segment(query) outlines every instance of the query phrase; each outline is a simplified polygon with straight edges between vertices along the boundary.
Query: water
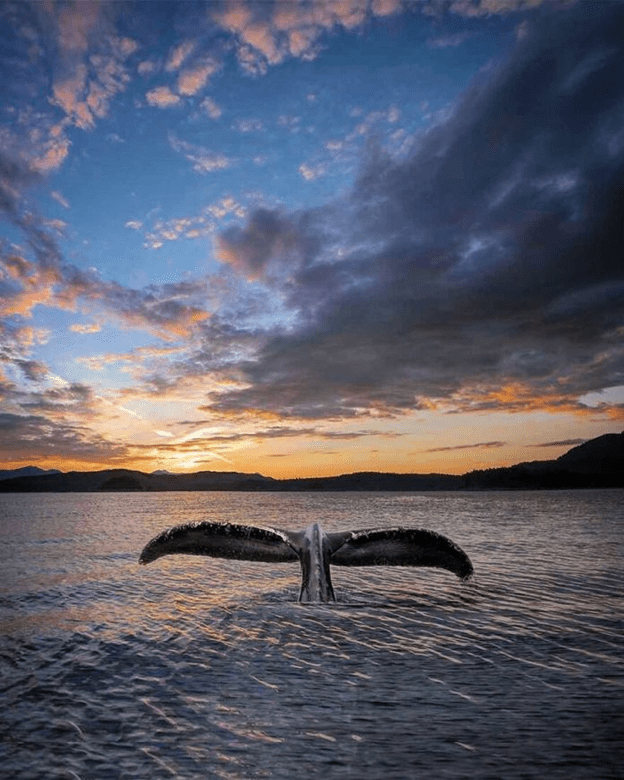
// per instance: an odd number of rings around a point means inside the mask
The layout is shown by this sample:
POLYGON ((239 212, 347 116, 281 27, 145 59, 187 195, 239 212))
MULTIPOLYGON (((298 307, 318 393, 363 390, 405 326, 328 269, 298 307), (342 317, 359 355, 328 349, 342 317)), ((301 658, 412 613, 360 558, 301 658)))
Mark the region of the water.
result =
POLYGON ((382 494, 281 494, 217 493, 0 495, 0 777, 13 780, 182 778, 353 778, 359 780, 422 778, 621 778, 624 749, 624 506, 622 490, 577 492, 382 494), (477 572, 473 582, 464 585, 446 571, 399 568, 332 569, 338 604, 298 605, 299 567, 173 556, 140 568, 135 561, 143 545, 165 526, 200 519, 246 522, 295 529, 320 521, 326 531, 400 524, 430 528, 452 537, 470 556, 477 572))

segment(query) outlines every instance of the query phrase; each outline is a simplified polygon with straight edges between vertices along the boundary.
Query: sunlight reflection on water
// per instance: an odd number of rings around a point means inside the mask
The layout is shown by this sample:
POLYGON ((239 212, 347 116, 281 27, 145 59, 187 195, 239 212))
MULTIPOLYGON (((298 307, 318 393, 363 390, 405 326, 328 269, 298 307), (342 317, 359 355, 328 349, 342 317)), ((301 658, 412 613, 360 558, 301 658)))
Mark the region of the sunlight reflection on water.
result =
POLYGON ((623 687, 624 513, 620 491, 590 491, 578 493, 372 494, 93 494, 0 496, 2 568, 0 599, 2 690, 0 765, 10 778, 281 778, 327 776, 369 779, 418 777, 593 778, 621 778, 618 756, 624 747, 623 687), (333 569, 338 604, 296 604, 300 578, 297 565, 266 565, 175 556, 139 569, 136 556, 147 540, 167 526, 198 519, 257 523, 293 529, 318 521, 328 530, 400 524, 431 528, 449 536, 468 552, 477 570, 474 581, 462 585, 448 572, 394 568, 333 569))

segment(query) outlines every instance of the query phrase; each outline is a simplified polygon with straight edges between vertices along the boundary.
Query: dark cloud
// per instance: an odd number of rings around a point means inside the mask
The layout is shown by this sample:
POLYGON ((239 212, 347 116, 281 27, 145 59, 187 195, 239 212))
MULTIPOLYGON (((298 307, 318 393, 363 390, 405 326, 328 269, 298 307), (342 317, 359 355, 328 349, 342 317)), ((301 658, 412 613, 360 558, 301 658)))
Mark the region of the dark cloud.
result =
POLYGON ((20 401, 20 407, 25 411, 32 412, 33 410, 49 412, 51 417, 58 418, 79 415, 88 415, 91 419, 95 411, 94 406, 95 397, 91 387, 81 383, 75 382, 63 386, 44 389, 38 392, 31 392, 27 394, 21 394, 20 401))
POLYGON ((440 452, 449 451, 478 448, 483 449, 499 448, 505 446, 506 442, 498 441, 492 441, 490 442, 483 442, 472 444, 439 447, 435 448, 427 449, 426 452, 440 452))
POLYGON ((47 376, 48 370, 46 366, 39 361, 33 360, 15 360, 16 364, 18 365, 26 379, 35 382, 42 380, 47 376))
POLYGON ((207 318, 208 314, 201 305, 195 303, 199 297, 205 295, 205 282, 201 281, 195 283, 183 282, 178 284, 152 285, 142 290, 128 288, 116 283, 98 283, 94 289, 87 289, 84 294, 88 298, 100 300, 107 309, 118 316, 128 325, 138 327, 145 327, 152 330, 165 339, 187 336, 196 325, 207 318))
MULTIPOLYGON (((48 375, 48 368, 43 362, 27 358, 32 346, 34 335, 33 329, 28 327, 18 327, 7 318, 4 322, 0 320, 0 363, 8 368, 16 369, 19 376, 31 383, 37 383, 45 379, 48 375)), ((17 387, 12 383, 4 385, 3 397, 12 394, 17 387)))
POLYGON ((12 421, 16 426, 25 422, 48 424, 53 427, 60 421, 72 418, 92 419, 97 413, 97 399, 91 387, 79 382, 65 382, 51 375, 47 366, 41 362, 20 356, 30 349, 32 335, 28 329, 11 329, 0 324, 0 335, 3 341, 0 351, 0 365, 6 367, 9 372, 27 382, 11 381, 0 373, 0 397, 6 408, 13 410, 4 421, 6 426, 12 421), (34 412, 44 413, 46 418, 32 416, 34 412))
POLYGON ((582 408, 576 399, 585 392, 624 383, 624 355, 621 343, 624 303, 624 267, 620 250, 624 241, 624 99, 623 4, 583 5, 563 13, 537 12, 507 62, 495 62, 481 73, 456 106, 450 118, 419 139, 406 159, 395 160, 378 148, 370 148, 351 198, 321 212, 281 215, 263 210, 253 214, 245 228, 228 230, 221 238, 230 262, 248 276, 261 276, 282 263, 280 294, 292 314, 289 327, 271 335, 255 356, 235 364, 244 385, 212 398, 213 410, 229 413, 255 409, 308 418, 396 413, 441 401, 454 403, 456 409, 499 408, 582 408), (521 398, 501 391, 509 386, 521 389, 521 398))
POLYGON ((39 178, 32 171, 24 160, 0 150, 0 213, 6 214, 12 221, 19 222, 22 218, 19 212, 21 201, 19 194, 21 190, 35 182, 39 178))
POLYGON ((584 443, 587 439, 577 438, 572 439, 568 439, 559 441, 547 442, 538 444, 533 446, 542 447, 562 447, 564 446, 569 447, 579 445, 584 443))
POLYGON ((282 266, 298 265, 316 251, 317 245, 313 238, 292 221, 275 210, 260 208, 253 213, 245 227, 232 226, 221 233, 218 239, 218 255, 220 259, 231 264, 241 273, 251 279, 266 276, 271 261, 276 260, 282 266))
POLYGON ((120 458, 127 454, 126 449, 110 442, 83 427, 53 420, 43 415, 21 415, 9 413, 0 413, 0 448, 6 457, 17 459, 29 458, 33 460, 56 458, 60 461, 64 459, 78 459, 100 463, 105 463, 116 458, 120 458))
MULTIPOLYGON (((216 443, 221 442, 234 442, 252 439, 257 440, 296 437, 303 437, 321 440, 352 440, 372 436, 380 436, 386 438, 397 438, 408 434, 394 433, 385 433, 374 430, 364 430, 344 432, 328 431, 312 427, 303 428, 291 426, 273 426, 273 427, 255 431, 245 431, 226 434, 205 435, 205 437, 191 439, 187 443, 192 446, 196 446, 202 442, 216 443)), ((174 444, 174 448, 180 445, 174 444)))

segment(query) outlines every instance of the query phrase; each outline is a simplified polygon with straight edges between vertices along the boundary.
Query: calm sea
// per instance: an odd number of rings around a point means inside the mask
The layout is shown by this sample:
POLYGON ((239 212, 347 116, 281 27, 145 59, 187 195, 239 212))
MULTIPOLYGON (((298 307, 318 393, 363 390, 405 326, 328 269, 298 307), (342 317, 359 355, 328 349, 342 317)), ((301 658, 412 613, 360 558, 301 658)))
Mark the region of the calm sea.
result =
POLYGON ((359 780, 466 778, 610 779, 624 776, 624 491, 561 492, 518 493, 322 494, 181 493, 0 495, 0 777, 13 780, 209 778, 353 778, 359 780), (336 605, 296 604, 300 579, 298 564, 267 565, 181 556, 165 557, 144 568, 137 565, 138 552, 153 535, 171 525, 203 518, 297 529, 319 521, 327 531, 401 524, 446 533, 470 555, 477 573, 472 583, 463 584, 446 571, 400 568, 333 568, 336 605))

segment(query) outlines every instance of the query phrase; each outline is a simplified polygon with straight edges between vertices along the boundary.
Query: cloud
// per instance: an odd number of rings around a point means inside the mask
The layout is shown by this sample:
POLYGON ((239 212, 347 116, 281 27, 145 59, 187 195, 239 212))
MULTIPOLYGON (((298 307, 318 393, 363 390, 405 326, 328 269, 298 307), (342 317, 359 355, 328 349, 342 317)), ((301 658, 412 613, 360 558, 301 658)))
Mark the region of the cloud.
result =
MULTIPOLYGON (((30 318, 35 307, 42 305, 74 311, 86 305, 99 307, 115 317, 121 326, 145 329, 168 340, 186 337, 209 315, 202 306, 206 296, 205 281, 192 284, 184 282, 177 285, 155 285, 142 290, 134 290, 117 283, 103 280, 94 269, 83 270, 65 260, 55 235, 61 223, 44 219, 26 197, 29 188, 42 179, 31 153, 18 143, 16 135, 5 130, 0 158, 0 212, 14 228, 21 232, 24 242, 21 246, 0 242, 0 314, 9 318, 30 318)), ((85 23, 63 40, 64 51, 73 56, 83 52, 92 26, 85 23)), ((127 56, 133 51, 134 43, 128 39, 109 37, 107 45, 117 56, 127 56)), ((102 64, 96 57, 95 66, 98 70, 102 64)), ((99 110, 95 104, 91 107, 97 116, 99 110)))
POLYGON ((137 67, 138 74, 144 77, 148 77, 152 74, 158 71, 158 65, 155 61, 146 60, 139 63, 137 67))
POLYGON ((142 290, 135 290, 115 282, 103 280, 94 269, 82 270, 65 260, 54 236, 50 232, 45 222, 24 199, 21 193, 33 179, 33 174, 23 162, 0 155, 0 211, 25 237, 30 255, 7 243, 0 245, 0 315, 30 318, 35 307, 41 305, 73 311, 88 303, 91 309, 94 304, 115 317, 122 326, 145 329, 167 340, 188 336, 209 315, 202 306, 206 296, 205 281, 150 286, 142 290))
POLYGON ((218 201, 212 204, 209 204, 205 209, 206 212, 211 214, 215 219, 222 219, 229 214, 233 214, 236 216, 241 218, 246 216, 246 209, 231 196, 225 196, 218 201))
POLYGON ((117 36, 105 10, 105 5, 100 3, 79 3, 60 6, 53 19, 57 23, 59 56, 55 64, 55 74, 52 87, 52 102, 61 108, 70 122, 81 129, 88 130, 93 128, 96 120, 107 115, 110 102, 116 94, 125 90, 130 78, 125 62, 138 48, 138 44, 131 39, 117 36))
POLYGON ((402 10, 402 0, 373 0, 372 5, 372 11, 374 15, 381 16, 393 15, 402 10))
MULTIPOLYGON (((224 219, 230 217, 242 218, 246 216, 246 209, 231 196, 225 196, 217 201, 204 206, 198 214, 180 217, 175 217, 168 220, 157 219, 145 232, 145 248, 158 249, 162 247, 165 241, 176 241, 180 239, 195 239, 210 236, 217 230, 224 219)), ((138 230, 143 227, 143 223, 138 221, 130 221, 124 226, 138 230)))
POLYGON ((425 452, 439 452, 460 450, 467 449, 486 449, 499 448, 505 446, 506 442, 498 441, 493 441, 489 442, 483 442, 471 444, 448 446, 427 449, 425 452))
POLYGON ((46 132, 49 134, 47 138, 43 138, 29 150, 30 154, 30 164, 32 169, 37 172, 42 174, 46 174, 56 170, 61 167, 68 155, 71 144, 69 140, 64 134, 64 124, 60 124, 37 131, 37 135, 41 135, 45 136, 46 132))
POLYGON ((473 17, 497 15, 504 15, 508 14, 536 8, 544 3, 548 4, 548 0, 452 0, 448 5, 448 10, 452 13, 468 17, 473 17))
POLYGON ((220 153, 213 152, 202 146, 190 143, 178 138, 172 131, 169 135, 169 141, 172 147, 175 151, 181 153, 189 161, 193 163, 193 170, 201 174, 210 173, 231 167, 233 160, 220 153))
POLYGON ((224 231, 218 236, 216 253, 218 258, 234 267, 250 279, 254 279, 264 275, 271 261, 275 259, 283 263, 288 256, 298 257, 306 251, 306 241, 295 225, 276 211, 262 208, 254 212, 245 228, 233 226, 224 231))
POLYGON ((568 439, 559 441, 547 442, 538 444, 533 446, 542 447, 570 447, 582 444, 588 440, 580 438, 575 438, 573 439, 568 439))
POLYGON ((301 129, 301 116, 283 115, 279 115, 277 118, 277 122, 278 126, 285 128, 290 132, 294 134, 299 133, 301 129))
POLYGON ((247 278, 269 285, 290 314, 285 327, 267 330, 254 355, 235 362, 238 385, 211 397, 213 411, 231 415, 253 412, 305 418, 395 414, 435 406, 448 411, 541 410, 597 414, 578 400, 583 393, 624 383, 623 317, 624 305, 624 267, 621 262, 624 153, 621 136, 624 65, 620 29, 624 20, 624 8, 617 3, 591 9, 577 8, 564 15, 544 12, 535 17, 508 60, 480 73, 446 119, 417 139, 409 155, 396 159, 379 147, 368 147, 358 181, 349 197, 319 210, 288 214, 258 208, 244 227, 225 230, 217 241, 218 256, 247 278))
POLYGON ((182 101, 180 97, 171 91, 170 87, 164 86, 156 87, 148 91, 145 96, 148 104, 160 108, 169 108, 180 105, 182 101))
POLYGON ((436 49, 452 47, 456 47, 460 45, 470 38, 473 37, 474 33, 469 31, 464 31, 444 36, 434 37, 427 39, 426 44, 430 49, 436 49))
POLYGON ((20 389, 24 379, 27 383, 36 382, 47 377, 48 373, 47 368, 44 364, 31 358, 32 346, 46 343, 48 335, 46 331, 18 325, 8 318, 0 322, 0 363, 2 367, 0 374, 0 396, 5 400, 13 398, 13 394, 20 389))
POLYGON ((22 372, 26 379, 32 382, 37 382, 43 379, 47 376, 48 370, 46 366, 39 361, 33 360, 16 360, 15 362, 22 372))
POLYGON ((255 76, 266 74, 269 66, 277 65, 292 57, 307 60, 315 58, 320 51, 322 36, 339 27, 349 30, 359 28, 376 16, 390 16, 402 10, 402 3, 398 0, 376 0, 371 5, 361 0, 315 0, 311 2, 278 3, 228 2, 210 7, 209 12, 212 21, 234 36, 237 58, 242 69, 255 76))
MULTIPOLYGON (((3 30, 4 53, 1 62, 3 95, 13 113, 15 127, 5 135, 13 133, 32 170, 45 174, 58 170, 67 158, 71 147, 70 129, 92 130, 98 121, 109 115, 112 102, 129 87, 133 73, 146 78, 163 71, 170 76, 172 83, 151 88, 146 95, 147 105, 164 109, 180 106, 186 97, 197 96, 222 65, 227 51, 234 50, 242 68, 255 75, 265 74, 269 67, 283 63, 287 58, 313 59, 321 49, 323 37, 338 29, 357 30, 377 17, 387 17, 404 10, 401 0, 317 0, 289 3, 262 3, 224 0, 199 9, 187 3, 176 19, 185 29, 183 40, 169 51, 163 64, 142 56, 140 41, 120 33, 125 5, 111 2, 25 3, 10 5, 10 21, 3 30), (228 34, 217 41, 213 34, 215 26, 228 34), (43 112, 40 97, 45 95, 50 109, 43 112)), ((455 0, 448 9, 461 15, 501 14, 536 5, 540 0, 484 0, 477 2, 455 0)), ((205 173, 223 167, 225 158, 211 156, 205 163, 196 162, 197 169, 205 173)), ((203 108, 213 118, 219 115, 214 103, 205 102, 203 108)))
POLYGON ((0 315, 19 315, 25 317, 29 317, 34 307, 38 305, 50 303, 54 296, 54 291, 61 278, 56 268, 43 267, 16 254, 10 253, 0 258, 0 262, 3 272, 0 287, 2 294, 0 301, 0 315))
POLYGON ((94 404, 96 399, 90 387, 84 384, 76 382, 69 382, 51 376, 46 367, 40 367, 35 377, 35 381, 39 381, 45 378, 50 378, 57 381, 54 386, 40 389, 36 392, 32 392, 21 398, 20 405, 23 410, 36 410, 49 412, 50 416, 59 419, 64 419, 71 413, 72 417, 77 414, 90 417, 95 413, 94 404))
POLYGON ((200 104, 200 109, 208 115, 212 119, 216 119, 220 118, 223 112, 221 107, 210 97, 205 97, 200 104))
MULTIPOLYGON (((199 39, 186 39, 171 49, 165 62, 164 71, 171 74, 177 73, 175 92, 168 86, 161 86, 149 90, 146 95, 147 102, 151 105, 163 108, 168 108, 179 105, 183 102, 180 96, 189 97, 196 95, 205 87, 211 77, 222 68, 222 63, 218 57, 203 53, 199 39)), ((157 71, 158 67, 156 63, 149 61, 142 61, 138 67, 140 75, 148 76, 157 71)))
POLYGON ((302 163, 299 167, 299 172, 306 181, 312 181, 326 174, 327 170, 325 164, 311 165, 307 163, 302 163))
POLYGON ((101 331, 101 326, 97 323, 89 323, 85 324, 72 324, 69 329, 73 332, 81 334, 90 334, 97 333, 101 331))
POLYGON ((210 59, 197 61, 193 66, 186 68, 180 72, 177 81, 177 89, 180 94, 186 96, 196 95, 204 88, 211 76, 220 70, 221 66, 216 60, 210 59))
POLYGON ((71 145, 69 134, 73 126, 90 131, 98 120, 108 115, 111 103, 115 97, 126 89, 130 79, 128 61, 139 46, 134 40, 117 34, 114 27, 116 6, 105 2, 78 3, 31 3, 11 4, 2 32, 3 43, 0 66, 3 101, 7 109, 2 141, 4 149, 19 153, 33 171, 44 174, 57 170, 67 158, 71 145))
POLYGON ((47 436, 43 429, 55 430, 60 427, 73 427, 77 418, 91 421, 98 416, 97 399, 90 387, 79 382, 69 382, 52 374, 44 363, 29 356, 33 344, 42 341, 43 334, 32 332, 27 328, 11 327, 10 322, 1 323, 2 343, 0 350, 0 390, 5 414, 3 418, 5 430, 11 429, 11 423, 16 426, 26 424, 26 432, 33 421, 32 414, 43 415, 35 420, 42 428, 42 436, 47 436))
MULTIPOLYGON (((276 425, 271 427, 250 431, 237 430, 231 433, 219 433, 221 428, 216 429, 212 426, 202 426, 179 438, 179 444, 185 444, 193 441, 193 447, 197 447, 202 443, 237 442, 251 440, 265 440, 287 438, 308 438, 327 441, 332 440, 344 441, 370 437, 396 438, 407 434, 387 433, 369 429, 343 432, 339 431, 330 431, 317 427, 303 427, 276 425)), ((198 421, 177 422, 177 426, 198 426, 198 421)))
POLYGON ((63 208, 68 209, 70 208, 70 204, 59 191, 53 191, 49 194, 54 200, 60 204, 63 208))
POLYGON ((264 130, 264 123, 261 119, 255 118, 249 118, 247 119, 238 119, 233 123, 233 128, 239 132, 244 133, 260 132, 264 130))
POLYGON ((188 58, 195 48, 196 44, 195 41, 189 40, 185 40, 170 50, 165 66, 165 70, 169 72, 173 72, 178 70, 188 58))
POLYGON ((127 454, 126 448, 107 440, 82 426, 54 420, 42 414, 24 414, 0 413, 0 446, 6 457, 13 460, 24 459, 39 461, 51 458, 58 461, 65 459, 90 461, 96 463, 108 463, 127 454))
POLYGON ((205 286, 203 282, 193 283, 182 282, 173 284, 151 285, 142 290, 135 290, 113 282, 105 283, 95 280, 93 284, 77 290, 74 294, 83 296, 93 301, 101 301, 104 308, 119 318, 124 325, 140 329, 146 329, 166 340, 188 337, 198 324, 207 319, 209 315, 200 303, 194 304, 191 300, 201 299, 201 293, 205 293, 205 286))
POLYGON ((187 346, 168 346, 164 347, 149 346, 145 347, 139 347, 125 353, 114 352, 86 357, 77 357, 76 361, 86 366, 91 370, 100 371, 107 365, 123 363, 130 364, 137 373, 144 376, 149 366, 161 370, 163 366, 162 359, 178 355, 186 351, 187 346))

